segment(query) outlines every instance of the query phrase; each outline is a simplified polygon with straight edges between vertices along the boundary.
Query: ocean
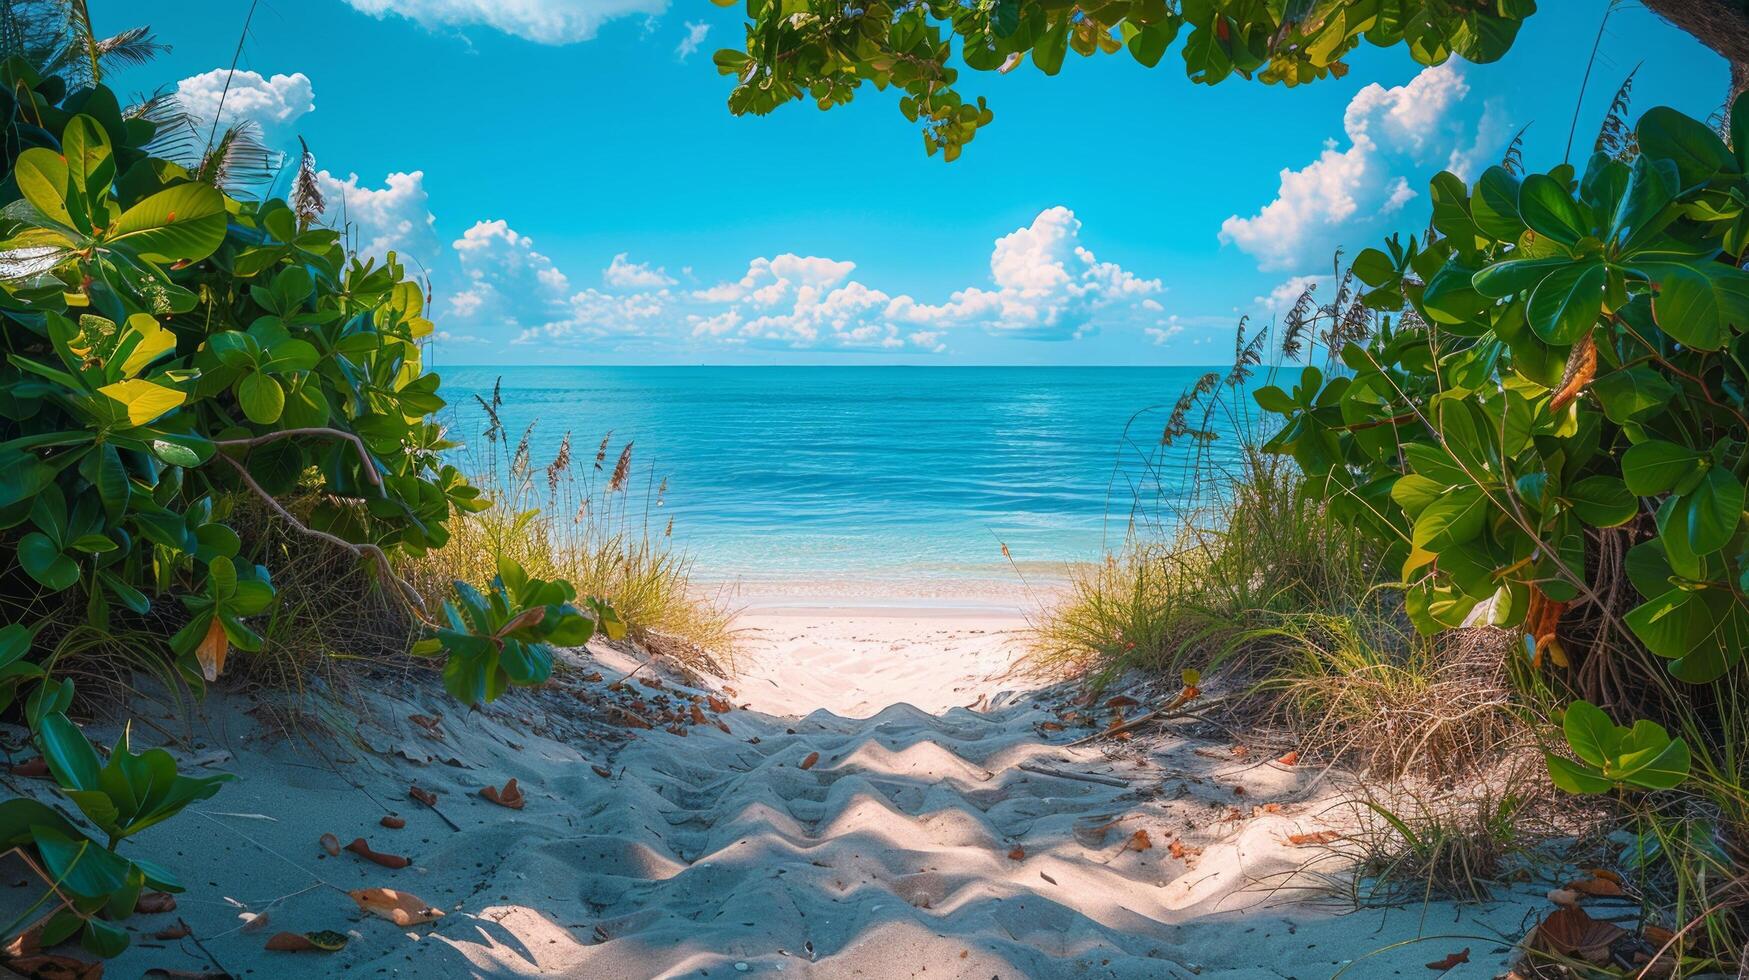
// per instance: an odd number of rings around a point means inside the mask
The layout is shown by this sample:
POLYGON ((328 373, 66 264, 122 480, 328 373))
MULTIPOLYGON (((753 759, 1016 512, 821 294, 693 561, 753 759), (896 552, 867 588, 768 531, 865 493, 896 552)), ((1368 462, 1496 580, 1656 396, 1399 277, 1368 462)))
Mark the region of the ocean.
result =
MULTIPOLYGON (((633 473, 619 505, 638 530, 661 536, 672 518, 672 544, 691 553, 700 579, 743 582, 869 579, 916 583, 1003 579, 1097 559, 1123 541, 1134 516, 1167 525, 1195 482, 1237 457, 1239 429, 1257 421, 1249 398, 1221 389, 1240 412, 1214 411, 1207 422, 1218 437, 1199 451, 1189 439, 1162 451, 1161 433, 1174 401, 1209 368, 905 367, 440 367, 451 436, 478 447, 487 418, 474 396, 489 400, 500 383, 501 418, 513 444, 533 425, 529 441, 536 480, 569 432, 573 454, 588 468, 603 437, 611 434, 602 480, 627 440, 633 443, 633 473)), ((464 469, 483 465, 466 450, 457 452, 464 469)))

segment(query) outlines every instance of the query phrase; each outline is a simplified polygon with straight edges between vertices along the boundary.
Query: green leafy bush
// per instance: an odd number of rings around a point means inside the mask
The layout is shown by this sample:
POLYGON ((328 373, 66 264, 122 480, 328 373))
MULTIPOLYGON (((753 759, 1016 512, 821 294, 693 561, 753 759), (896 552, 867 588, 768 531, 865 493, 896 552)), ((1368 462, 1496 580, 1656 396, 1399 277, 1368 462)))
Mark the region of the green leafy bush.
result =
POLYGON ((1649 790, 1673 788, 1687 779, 1691 764, 1690 751, 1683 738, 1672 739, 1661 725, 1641 718, 1630 728, 1615 725, 1601 709, 1585 701, 1576 701, 1565 709, 1562 731, 1578 762, 1550 753, 1545 758, 1553 781, 1561 789, 1575 794, 1592 795, 1628 787, 1649 790))
MULTIPOLYGON (((124 616, 134 633, 163 635, 183 677, 194 687, 219 678, 230 650, 257 651, 265 641, 249 621, 272 608, 277 596, 257 542, 247 542, 229 523, 239 500, 255 500, 292 529, 367 559, 416 620, 426 621, 420 594, 397 575, 392 560, 443 547, 453 518, 491 505, 441 454, 452 446, 431 414, 444 407, 437 375, 423 370, 420 340, 432 332, 423 292, 391 254, 381 263, 348 256, 336 231, 316 225, 322 207, 306 178, 294 203, 233 198, 199 173, 152 151, 160 134, 148 107, 123 107, 109 89, 95 82, 75 88, 17 56, 0 63, 0 341, 0 593, 6 625, 0 626, 0 711, 20 702, 58 786, 83 814, 85 827, 30 799, 0 803, 0 846, 31 845, 72 905, 48 925, 45 945, 80 933, 87 948, 112 956, 128 939, 110 920, 126 917, 143 887, 178 888, 167 871, 115 854, 120 841, 215 793, 223 777, 186 778, 162 749, 133 754, 124 736, 104 764, 67 715, 74 685, 29 655, 41 633, 107 627, 124 616)), ((433 627, 447 686, 471 705, 493 698, 509 684, 538 684, 551 671, 551 643, 582 643, 600 622, 617 633, 617 617, 596 599, 579 613, 569 584, 528 579, 512 563, 484 598, 460 585, 466 618, 449 609, 449 629, 433 627)))
POLYGON ((1407 608, 1417 627, 1429 633, 1475 621, 1525 629, 1532 657, 1569 661, 1557 629, 1570 605, 1599 621, 1605 636, 1634 637, 1683 682, 1707 683, 1740 666, 1749 641, 1749 539, 1743 519, 1749 460, 1749 274, 1740 269, 1749 235, 1749 103, 1739 98, 1729 118, 1733 149, 1706 125, 1665 107, 1646 112, 1636 127, 1637 154, 1595 153, 1581 173, 1566 165, 1521 179, 1504 167, 1491 167, 1470 187, 1448 172, 1431 181, 1432 233, 1358 254, 1353 272, 1373 289, 1363 301, 1371 310, 1401 313, 1370 335, 1329 337, 1345 371, 1332 377, 1308 367, 1295 390, 1261 389, 1256 401, 1288 419, 1270 447, 1295 457, 1313 491, 1390 546, 1408 584, 1407 608), (1626 549, 1622 562, 1605 562, 1605 547, 1626 549), (1616 617, 1614 596, 1633 608, 1616 617))
POLYGON ((483 594, 462 580, 454 581, 455 601, 444 602, 445 626, 437 627, 413 649, 416 655, 448 654, 442 680, 450 694, 467 705, 476 705, 493 700, 511 685, 532 686, 544 682, 553 672, 553 646, 583 646, 598 628, 612 640, 625 634, 625 625, 608 605, 597 599, 586 599, 587 615, 573 606, 576 590, 564 580, 548 581, 529 577, 517 561, 500 556, 497 573, 483 594))

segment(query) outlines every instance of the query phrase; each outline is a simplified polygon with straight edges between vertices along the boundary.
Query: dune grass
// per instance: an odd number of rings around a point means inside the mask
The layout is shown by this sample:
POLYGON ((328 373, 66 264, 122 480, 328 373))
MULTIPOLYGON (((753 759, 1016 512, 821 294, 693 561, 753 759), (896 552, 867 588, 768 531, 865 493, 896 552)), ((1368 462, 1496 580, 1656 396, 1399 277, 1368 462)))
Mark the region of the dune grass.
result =
POLYGON ((650 651, 694 667, 730 672, 734 671, 733 614, 723 596, 707 594, 693 583, 691 556, 672 545, 673 521, 665 516, 666 481, 657 476, 653 466, 638 466, 632 443, 614 444, 610 433, 588 454, 574 454, 568 432, 553 459, 543 465, 531 459, 532 424, 514 443, 498 421, 496 398, 482 401, 490 424, 472 449, 473 481, 495 505, 455 520, 446 546, 406 565, 405 574, 433 608, 448 594, 452 580, 483 582, 493 577, 500 555, 517 560, 532 577, 570 580, 580 595, 605 598, 627 624, 629 637, 650 651))

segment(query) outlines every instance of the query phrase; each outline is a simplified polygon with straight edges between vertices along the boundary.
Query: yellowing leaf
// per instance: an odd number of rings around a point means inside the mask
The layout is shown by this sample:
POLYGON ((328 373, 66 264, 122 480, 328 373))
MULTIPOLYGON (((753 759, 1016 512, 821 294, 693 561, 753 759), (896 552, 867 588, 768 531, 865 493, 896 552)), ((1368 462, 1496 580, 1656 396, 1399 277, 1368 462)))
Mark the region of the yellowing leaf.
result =
POLYGON ((206 634, 196 650, 196 655, 202 669, 203 675, 208 682, 216 681, 222 672, 228 651, 228 640, 222 624, 215 615, 211 621, 206 634))
POLYGON ((183 404, 187 398, 183 392, 140 379, 129 379, 98 388, 101 393, 125 406, 130 424, 140 426, 148 424, 183 404))
POLYGON ((165 353, 174 349, 176 345, 175 334, 159 325, 155 318, 148 314, 136 314, 128 318, 127 327, 131 332, 139 334, 140 340, 120 367, 123 377, 133 377, 165 353))

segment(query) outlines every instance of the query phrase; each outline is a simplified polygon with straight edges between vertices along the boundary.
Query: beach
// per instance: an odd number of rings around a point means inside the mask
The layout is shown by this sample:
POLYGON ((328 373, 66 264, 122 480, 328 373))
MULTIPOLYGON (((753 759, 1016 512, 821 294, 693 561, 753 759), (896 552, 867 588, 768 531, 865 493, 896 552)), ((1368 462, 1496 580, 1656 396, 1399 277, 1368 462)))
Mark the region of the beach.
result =
MULTIPOLYGON (((145 715, 135 737, 183 733, 170 747, 189 768, 241 777, 185 820, 141 834, 131 852, 175 866, 189 886, 172 911, 128 919, 135 943, 109 967, 119 977, 155 969, 281 977, 346 975, 618 978, 727 976, 1271 978, 1349 976, 1419 975, 1423 964, 1469 946, 1472 977, 1504 965, 1510 943, 1473 937, 1512 934, 1534 893, 1463 909, 1444 903, 1356 913, 1337 896, 1337 853, 1323 844, 1355 820, 1331 775, 1171 724, 1129 740, 1073 747, 1072 712, 1107 710, 1078 700, 1078 690, 1012 672, 1027 623, 1021 612, 974 604, 834 606, 792 598, 790 606, 758 605, 736 622, 743 673, 731 678, 675 672, 602 644, 568 654, 554 682, 469 713, 457 709, 425 673, 376 674, 311 694, 330 708, 290 725, 278 698, 217 691, 187 719, 145 715), (443 916, 405 927, 360 910, 349 891, 390 887, 443 916), (337 931, 350 940, 336 953, 264 950, 276 932, 337 931), (411 860, 403 869, 323 848, 323 834, 411 860), (524 798, 519 810, 481 798, 513 777, 524 798)), ((22 790, 49 798, 48 783, 12 779, 22 790)), ((1134 688, 1139 704, 1166 692, 1134 688)))

